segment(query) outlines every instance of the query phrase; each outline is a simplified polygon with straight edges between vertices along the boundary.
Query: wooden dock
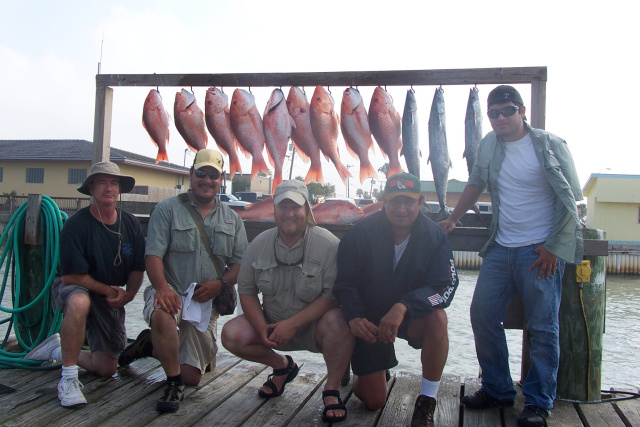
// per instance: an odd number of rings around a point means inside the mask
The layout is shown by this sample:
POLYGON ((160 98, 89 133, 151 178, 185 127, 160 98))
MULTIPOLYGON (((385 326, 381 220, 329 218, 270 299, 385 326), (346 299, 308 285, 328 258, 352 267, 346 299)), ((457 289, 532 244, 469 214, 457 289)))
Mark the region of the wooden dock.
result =
MULTIPOLYGON (((127 368, 120 368, 113 378, 101 378, 81 370, 80 376, 89 405, 78 409, 66 409, 61 407, 57 398, 57 384, 60 378, 60 370, 34 371, 10 369, 0 370, 0 383, 16 388, 16 392, 0 395, 0 425, 5 426, 136 426, 151 425, 164 426, 301 426, 324 425, 320 416, 323 408, 321 395, 326 377, 324 364, 305 363, 296 379, 287 385, 284 394, 278 398, 264 399, 257 396, 257 390, 270 372, 264 365, 248 362, 226 354, 220 354, 216 370, 206 374, 198 387, 187 387, 184 402, 177 413, 159 415, 155 409, 155 402, 163 393, 165 374, 156 359, 148 358, 136 361, 127 368)), ((460 396, 479 389, 479 381, 474 378, 462 379, 454 374, 443 377, 438 398, 435 426, 516 426, 516 419, 523 407, 523 397, 520 393, 513 408, 478 411, 464 409, 460 404, 460 396)), ((420 385, 419 373, 392 372, 387 405, 376 413, 365 410, 362 404, 352 393, 350 384, 342 387, 341 393, 348 407, 348 419, 339 426, 408 426, 420 385)), ((590 404, 574 404, 557 401, 548 422, 550 426, 640 426, 640 399, 612 403, 590 404)))

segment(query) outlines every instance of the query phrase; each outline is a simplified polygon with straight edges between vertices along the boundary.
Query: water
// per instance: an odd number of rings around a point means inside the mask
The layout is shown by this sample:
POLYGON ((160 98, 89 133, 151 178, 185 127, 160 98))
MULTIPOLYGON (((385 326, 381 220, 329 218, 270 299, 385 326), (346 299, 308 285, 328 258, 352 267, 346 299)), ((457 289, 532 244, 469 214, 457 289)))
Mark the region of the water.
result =
MULTIPOLYGON (((606 332, 603 339, 604 350, 601 381, 602 389, 617 388, 640 389, 640 371, 637 360, 640 349, 640 302, 640 276, 607 276, 606 332)), ((476 377, 479 371, 469 317, 469 308, 478 273, 473 271, 460 271, 460 283, 453 302, 448 309, 450 350, 444 372, 465 377, 476 377)), ((143 300, 142 291, 149 282, 146 276, 143 285, 137 296, 127 307, 126 325, 129 337, 135 338, 140 331, 147 327, 142 317, 143 300)), ((394 369, 421 373, 420 352, 408 346, 404 340, 397 340, 396 345, 396 354, 400 364, 394 369)), ((510 357, 510 366, 513 379, 517 381, 520 377, 522 330, 506 330, 510 357)), ((305 352, 296 352, 294 356, 297 362, 314 362, 323 363, 322 355, 305 352)), ((223 325, 232 316, 222 316, 218 323, 218 336, 223 325)), ((6 294, 2 307, 10 307, 6 294)), ((220 345, 220 353, 227 353, 226 349, 220 345)), ((3 325, 0 325, 0 333, 4 336, 3 325)), ((7 315, 1 312, 0 319, 4 319, 7 315)))

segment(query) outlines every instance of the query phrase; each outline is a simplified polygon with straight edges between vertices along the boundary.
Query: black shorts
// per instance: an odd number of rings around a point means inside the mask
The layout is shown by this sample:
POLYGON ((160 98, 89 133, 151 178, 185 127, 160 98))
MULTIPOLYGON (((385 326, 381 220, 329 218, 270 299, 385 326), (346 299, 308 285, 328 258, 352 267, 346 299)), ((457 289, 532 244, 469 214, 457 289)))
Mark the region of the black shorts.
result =
MULTIPOLYGON (((384 343, 377 341, 374 343, 368 343, 359 338, 356 338, 355 345, 351 360, 352 370, 355 375, 360 376, 371 374, 375 372, 389 369, 395 367, 398 363, 395 354, 394 343, 384 343)), ((399 327, 397 337, 406 340, 411 347, 418 349, 422 349, 422 342, 410 339, 407 334, 408 325, 410 320, 405 319, 399 327)))

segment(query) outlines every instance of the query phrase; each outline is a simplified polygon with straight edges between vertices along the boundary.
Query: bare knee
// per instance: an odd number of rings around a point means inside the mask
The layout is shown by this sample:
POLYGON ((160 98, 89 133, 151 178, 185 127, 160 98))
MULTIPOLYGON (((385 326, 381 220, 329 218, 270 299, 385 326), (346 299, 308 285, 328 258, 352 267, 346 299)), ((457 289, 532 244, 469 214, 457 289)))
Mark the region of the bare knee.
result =
POLYGON ((181 367, 181 374, 184 384, 188 386, 197 386, 201 381, 203 376, 199 368, 190 365, 184 364, 181 367))
POLYGON ((252 342, 251 337, 255 331, 254 331, 252 326, 244 316, 240 316, 228 321, 223 327, 220 335, 221 337, 221 342, 224 347, 231 352, 237 355, 240 351, 252 342))
POLYGON ((347 345, 354 340, 348 325, 340 308, 335 308, 330 310, 322 316, 318 323, 317 330, 319 340, 322 342, 324 337, 331 337, 332 340, 336 341, 336 340, 347 345))
POLYGON ((384 371, 373 373, 362 377, 356 376, 353 383, 353 392, 363 403, 366 409, 370 411, 375 411, 384 407, 386 403, 387 387, 384 375, 384 371))
POLYGON ((110 377, 112 376, 116 373, 117 367, 115 364, 112 366, 98 366, 94 368, 94 373, 97 375, 104 377, 110 377))
POLYGON ((70 316, 86 316, 89 312, 91 303, 90 299, 88 295, 83 293, 78 293, 71 295, 67 301, 65 312, 65 317, 70 316))

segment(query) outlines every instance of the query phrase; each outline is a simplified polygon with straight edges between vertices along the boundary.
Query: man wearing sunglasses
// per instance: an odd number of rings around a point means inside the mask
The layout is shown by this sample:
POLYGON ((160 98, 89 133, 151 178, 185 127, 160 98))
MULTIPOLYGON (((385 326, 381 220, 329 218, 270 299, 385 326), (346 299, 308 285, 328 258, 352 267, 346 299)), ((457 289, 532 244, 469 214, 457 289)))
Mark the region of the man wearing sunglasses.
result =
POLYGON ((345 420, 347 412, 339 393, 341 378, 348 366, 353 347, 353 339, 337 301, 331 294, 336 274, 336 257, 339 240, 330 231, 317 226, 309 204, 307 187, 302 181, 289 180, 279 184, 274 193, 274 216, 276 227, 263 232, 252 241, 247 250, 238 275, 238 290, 244 314, 226 322, 221 334, 222 343, 229 351, 242 358, 271 366, 274 371, 257 393, 264 398, 278 397, 284 392, 285 386, 297 376, 299 368, 290 355, 283 355, 275 352, 305 350, 323 354, 327 367, 327 379, 323 393, 324 407, 322 417, 327 423, 345 420), (262 292, 262 305, 258 294, 262 292))
POLYGON ((151 329, 142 331, 136 340, 120 356, 119 365, 127 365, 137 358, 152 357, 159 359, 168 378, 164 394, 157 402, 156 408, 160 413, 177 411, 184 396, 184 385, 199 385, 205 371, 215 367, 217 349, 216 332, 218 314, 211 302, 227 286, 234 286, 247 243, 247 238, 242 220, 233 210, 220 202, 217 196, 224 178, 222 154, 212 149, 201 149, 196 155, 190 171, 190 190, 184 195, 167 199, 157 205, 150 217, 145 255, 146 269, 151 285, 146 288, 144 294, 145 299, 144 316, 151 329), (187 321, 186 305, 194 301, 203 304, 198 321, 187 321), (207 233, 216 266, 204 244, 196 220, 202 221, 203 229, 207 233), (195 217, 190 214, 189 209, 195 209, 195 217))
POLYGON ((526 121, 523 101, 517 90, 511 86, 501 85, 492 90, 488 97, 488 116, 493 129, 482 141, 471 176, 452 215, 438 224, 447 232, 454 229, 457 221, 476 201, 485 187, 491 193, 493 214, 489 240, 479 253, 484 258, 470 309, 477 355, 482 372, 482 388, 474 394, 463 397, 462 403, 469 408, 478 409, 513 406, 516 393, 509 370, 507 344, 502 323, 510 301, 517 292, 523 299, 531 345, 531 367, 522 388, 526 404, 517 422, 522 426, 543 426, 555 399, 559 361, 558 315, 565 262, 580 263, 582 259, 582 234, 575 201, 583 199, 573 160, 565 141, 547 131, 532 128, 526 121))

